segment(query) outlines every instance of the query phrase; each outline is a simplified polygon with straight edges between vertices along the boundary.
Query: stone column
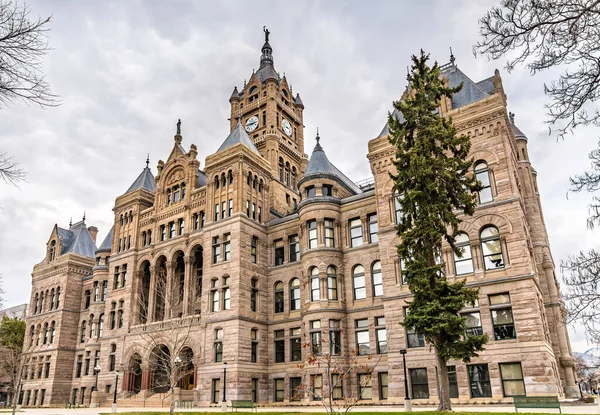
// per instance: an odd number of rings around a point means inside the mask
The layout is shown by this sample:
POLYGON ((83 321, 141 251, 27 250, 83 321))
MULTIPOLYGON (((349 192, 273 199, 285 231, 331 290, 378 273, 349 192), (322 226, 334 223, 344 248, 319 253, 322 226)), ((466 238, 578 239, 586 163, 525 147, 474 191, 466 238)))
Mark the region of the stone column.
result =
POLYGON ((167 271, 164 298, 165 311, 164 312, 164 319, 170 319, 174 317, 171 314, 171 308, 173 297, 173 266, 174 266, 172 261, 166 261, 166 269, 167 271))
POLYGON ((318 238, 317 243, 318 246, 324 246, 325 244, 324 225, 324 221, 323 219, 319 219, 318 221, 317 219, 317 234, 318 238))
POLYGON ((182 312, 184 317, 190 314, 191 305, 191 300, 194 297, 192 292, 193 288, 192 267, 195 260, 195 256, 185 256, 184 259, 184 275, 185 275, 183 304, 183 308, 182 312))
MULTIPOLYGON (((156 266, 150 266, 150 281, 149 294, 147 310, 146 309, 147 317, 147 323, 154 321, 155 313, 155 303, 156 289, 155 291, 156 283, 156 266)), ((144 389, 146 388, 141 388, 144 389)))

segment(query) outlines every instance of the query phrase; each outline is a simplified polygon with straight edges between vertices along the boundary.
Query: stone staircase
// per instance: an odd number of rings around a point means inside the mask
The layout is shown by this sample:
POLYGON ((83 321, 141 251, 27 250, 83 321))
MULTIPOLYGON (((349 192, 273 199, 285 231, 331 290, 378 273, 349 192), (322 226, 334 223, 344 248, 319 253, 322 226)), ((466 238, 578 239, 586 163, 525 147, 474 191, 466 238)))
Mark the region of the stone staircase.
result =
MULTIPOLYGON (((118 397, 117 404, 118 408, 140 408, 144 407, 155 408, 162 408, 160 407, 169 408, 171 401, 171 395, 168 393, 157 393, 151 394, 151 392, 146 391, 124 397, 118 397)), ((113 397, 111 396, 101 401, 100 407, 107 408, 111 407, 113 402, 113 397)))

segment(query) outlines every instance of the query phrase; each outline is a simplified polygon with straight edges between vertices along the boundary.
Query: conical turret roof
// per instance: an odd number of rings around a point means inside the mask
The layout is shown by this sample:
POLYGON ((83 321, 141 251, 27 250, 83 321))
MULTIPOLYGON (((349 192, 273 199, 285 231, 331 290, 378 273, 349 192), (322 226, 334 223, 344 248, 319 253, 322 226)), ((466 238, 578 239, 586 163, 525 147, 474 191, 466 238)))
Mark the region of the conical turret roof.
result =
POLYGON ((146 161, 146 166, 125 193, 126 194, 136 190, 142 188, 151 192, 155 192, 155 179, 149 167, 149 160, 146 161))
POLYGON ((526 141, 528 140, 525 134, 516 126, 514 118, 515 114, 511 112, 509 113, 510 125, 511 129, 516 140, 522 140, 526 141))
POLYGON ((216 152, 219 152, 232 147, 240 143, 241 143, 248 147, 254 152, 260 156, 260 153, 243 127, 239 119, 236 125, 229 135, 222 144, 216 152))
POLYGON ((105 238, 100 246, 96 251, 96 253, 105 252, 111 252, 112 246, 112 240, 113 236, 114 226, 113 226, 105 238))

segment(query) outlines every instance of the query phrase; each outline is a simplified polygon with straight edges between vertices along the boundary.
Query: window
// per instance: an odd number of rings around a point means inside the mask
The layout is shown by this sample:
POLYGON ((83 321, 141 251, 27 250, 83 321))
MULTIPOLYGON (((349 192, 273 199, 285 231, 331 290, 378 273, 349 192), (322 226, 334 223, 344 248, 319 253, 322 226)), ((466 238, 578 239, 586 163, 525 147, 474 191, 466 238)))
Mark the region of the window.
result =
POLYGON ((474 335, 483 335, 483 330, 481 322, 481 316, 479 311, 470 311, 472 312, 467 312, 460 314, 466 318, 465 327, 465 336, 474 335))
POLYGON ((49 378, 50 370, 50 361, 51 357, 49 356, 46 357, 44 372, 44 378, 49 378))
POLYGON ((305 190, 307 199, 308 198, 311 198, 316 196, 316 190, 314 186, 307 186, 305 190))
POLYGON ((318 401, 322 400, 323 396, 323 380, 322 375, 311 375, 311 384, 312 396, 313 400, 318 401))
POLYGON ((427 373, 427 368, 418 368, 416 369, 409 369, 410 373, 410 378, 412 393, 412 399, 429 399, 429 393, 427 373))
POLYGON ((116 328, 116 302, 112 302, 111 305, 111 309, 109 323, 109 328, 112 330, 116 328))
POLYGON ((331 355, 341 355, 342 351, 341 336, 341 320, 329 320, 329 331, 330 351, 331 355))
POLYGON ((262 223, 262 210, 261 206, 258 206, 258 215, 257 220, 260 222, 258 223, 262 223))
POLYGON ((323 197, 324 196, 333 196, 332 186, 330 185, 323 185, 322 190, 323 197))
POLYGON ((86 321, 84 320, 81 325, 80 334, 80 343, 84 343, 85 341, 85 336, 87 331, 86 326, 86 321))
POLYGON ((91 292, 90 290, 86 290, 84 296, 84 309, 88 309, 90 307, 91 299, 91 292))
POLYGON ((278 379, 274 379, 274 388, 275 392, 274 396, 275 398, 275 402, 283 402, 284 400, 284 379, 282 378, 276 378, 278 379))
POLYGON ((364 272, 364 268, 361 264, 354 267, 352 274, 353 274, 353 277, 354 299, 357 300, 366 299, 366 288, 364 272))
POLYGON ((179 235, 183 235, 184 233, 184 219, 179 219, 178 222, 179 235))
POLYGON ((307 222, 308 236, 308 248, 311 249, 316 248, 318 243, 317 238, 317 224, 316 220, 312 220, 307 222))
POLYGON ((83 355, 78 355, 77 360, 76 369, 76 373, 75 377, 77 378, 81 378, 83 359, 83 355))
POLYGON ((251 390, 252 398, 252 402, 256 403, 257 401, 258 403, 258 379, 256 378, 252 378, 252 392, 251 390))
MULTIPOLYGON (((55 309, 58 309, 60 305, 61 297, 61 289, 59 286, 56 290, 56 302, 55 309)), ((108 261, 108 256, 107 259, 108 261)))
POLYGON ((501 242, 498 229, 493 226, 487 226, 481 231, 480 236, 483 257, 485 270, 490 270, 504 268, 504 260, 501 246, 501 242))
POLYGON ((127 264, 124 264, 122 267, 121 283, 121 287, 125 287, 127 278, 127 264))
POLYGON ((256 312, 258 309, 258 282, 256 279, 252 279, 251 282, 251 292, 250 305, 251 311, 256 312))
POLYGON ((166 228, 164 224, 162 225, 160 225, 160 240, 163 241, 166 239, 166 228))
POLYGON ((255 220, 256 220, 256 203, 252 203, 252 219, 255 220))
POLYGON ((285 362, 285 349, 284 330, 276 330, 274 333, 274 338, 275 338, 274 342, 275 354, 275 363, 280 363, 285 362))
POLYGON ((284 243, 282 239, 281 239, 274 241, 274 256, 275 260, 274 265, 282 265, 284 262, 284 243))
POLYGON ((394 192, 393 197, 394 212, 395 222, 397 224, 399 224, 402 216, 401 198, 398 192, 394 192))
POLYGON ((52 321, 50 328, 50 338, 49 343, 52 344, 54 343, 56 331, 56 326, 54 321, 52 321))
POLYGON ((254 236, 252 236, 251 241, 251 262, 255 264, 257 263, 257 257, 258 241, 258 237, 254 236))
POLYGON ((295 262, 299 260, 300 260, 300 248, 299 239, 298 235, 293 235, 288 238, 289 242, 289 262, 295 262))
POLYGON ((480 161, 475 165, 474 170, 476 179, 482 184, 482 189, 478 192, 479 199, 479 203, 481 204, 493 201, 493 197, 492 192, 490 176, 488 165, 484 161, 480 161))
POLYGON ((350 235, 350 247, 356 247, 361 246, 363 242, 362 225, 360 218, 356 218, 349 221, 350 235))
POLYGON ((377 348, 377 354, 385 354, 388 352, 387 341, 387 334, 385 324, 385 317, 375 317, 376 332, 377 348))
POLYGON ((381 261, 377 261, 373 263, 371 271, 372 271, 373 294, 374 297, 383 296, 383 285, 381 267, 381 261))
MULTIPOLYGON (((406 328, 407 343, 407 347, 409 348, 413 348, 424 347, 424 337, 420 334, 416 333, 416 331, 412 328, 406 328)), ((408 313, 408 307, 404 307, 404 315, 406 316, 408 313)))
POLYGON ((301 392, 302 378, 300 377, 290 377, 290 385, 289 400, 292 401, 300 401, 301 399, 301 392))
POLYGON ((200 228, 203 228, 205 224, 205 213, 206 212, 202 211, 200 213, 200 228))
POLYGON ((246 202, 246 213, 248 218, 250 218, 250 202, 248 199, 246 202))
POLYGON ((221 257, 221 240, 219 236, 215 236, 217 237, 213 237, 212 245, 213 255, 213 264, 215 264, 219 262, 221 257))
POLYGON ((219 285, 219 281, 217 279, 213 279, 211 283, 212 284, 211 297, 211 311, 216 312, 220 311, 220 293, 218 289, 219 285))
POLYGON ((122 328, 123 326, 123 311, 124 301, 120 299, 119 303, 118 318, 117 317, 118 323, 118 328, 122 328))
POLYGON ((101 301, 105 301, 107 297, 107 293, 108 281, 104 280, 102 284, 102 294, 101 301))
POLYGON ((283 283, 279 281, 275 284, 274 289, 274 312, 277 313, 282 313, 284 310, 284 288, 283 283))
POLYGON ((334 230, 334 220, 330 219, 325 219, 324 221, 325 239, 325 246, 328 247, 335 247, 334 230))
POLYGON ((99 282, 97 281, 95 281, 93 286, 94 288, 94 302, 98 302, 99 300, 99 282))
POLYGON ((214 352, 214 361, 217 362, 222 362, 223 358, 223 346, 222 342, 223 336, 223 329, 216 329, 215 331, 214 352))
POLYGON ((505 397, 518 396, 525 396, 526 394, 522 370, 521 363, 517 362, 518 363, 500 363, 499 365, 503 388, 503 393, 505 397))
POLYGON ((299 279, 295 278, 290 281, 290 311, 300 310, 301 305, 300 288, 300 284, 299 279))
POLYGON ((331 383, 330 387, 333 389, 333 400, 338 400, 343 399, 344 395, 343 384, 343 378, 338 374, 335 373, 331 374, 331 383))
POLYGON ((372 400, 372 379, 370 374, 358 374, 358 385, 359 391, 358 396, 360 400, 372 400))
POLYGON ((368 225, 369 229, 369 242, 372 243, 377 243, 378 241, 378 226, 377 215, 378 214, 374 213, 367 216, 368 225))
POLYGON ((487 397, 491 397, 492 394, 489 376, 488 366, 486 363, 481 365, 467 365, 467 369, 468 373, 471 397, 474 398, 487 397))
POLYGON ((472 273, 474 272, 470 242, 468 237, 465 233, 461 233, 455 236, 455 244, 456 248, 460 251, 461 255, 457 255, 456 252, 453 253, 456 272, 456 275, 460 275, 472 273))
POLYGON ((317 267, 312 267, 310 273, 311 276, 310 279, 311 301, 319 301, 320 299, 320 286, 319 271, 317 267))
POLYGON ((355 321, 355 329, 356 345, 357 355, 369 355, 370 351, 369 326, 368 319, 359 319, 355 321))
POLYGON ((333 266, 328 266, 327 271, 327 280, 328 296, 328 300, 338 300, 337 277, 336 272, 336 268, 333 266))
POLYGON ((89 337, 91 338, 95 338, 95 331, 94 314, 90 315, 90 321, 89 319, 90 327, 90 333, 89 337))
POLYGON ((223 280, 223 310, 230 310, 231 294, 231 290, 229 286, 230 278, 231 277, 224 277, 223 280))
POLYGON ((252 329, 251 332, 251 362, 255 364, 258 360, 258 333, 256 329, 252 329))
POLYGON ((384 400, 388 399, 388 387, 389 383, 388 378, 388 373, 386 372, 380 372, 379 374, 378 372, 379 394, 379 398, 380 400, 384 400))
POLYGON ((175 222, 169 222, 168 226, 169 228, 169 239, 173 238, 175 235, 175 222))
POLYGON ((516 332, 513 317, 510 297, 508 293, 502 293, 504 294, 490 295, 489 299, 490 308, 494 330, 494 336, 495 340, 516 339, 516 332))
POLYGON ((46 323, 44 324, 43 333, 43 343, 41 344, 47 344, 48 338, 48 323, 46 323))
POLYGON ((458 398, 459 396, 457 377, 456 370, 456 366, 447 366, 448 379, 449 385, 449 392, 450 398, 458 398))
POLYGON ((220 395, 220 383, 221 385, 220 379, 212 379, 212 395, 211 402, 217 404, 215 403, 219 403, 220 395))
POLYGON ((231 258, 230 234, 228 233, 223 235, 223 254, 224 256, 223 260, 228 262, 231 258))
POLYGON ((302 345, 301 332, 301 328, 297 327, 299 328, 294 328, 290 329, 290 350, 291 352, 290 357, 290 361, 294 362, 295 361, 302 361, 302 345))
POLYGON ((315 320, 310 322, 310 326, 311 332, 310 334, 311 338, 311 351, 313 355, 320 356, 322 351, 321 332, 321 324, 320 320, 315 320))
POLYGON ((219 219, 219 203, 216 203, 214 207, 214 221, 218 221, 219 219))
POLYGON ((103 335, 104 315, 105 314, 102 314, 99 316, 98 325, 98 338, 101 338, 103 335))
POLYGON ((110 348, 109 361, 109 371, 113 371, 115 370, 116 362, 116 355, 115 357, 116 352, 116 348, 117 348, 116 344, 111 344, 110 348))
POLYGON ((120 283, 120 268, 121 267, 117 266, 115 268, 113 285, 113 289, 117 289, 119 287, 120 283))
POLYGON ((198 213, 194 213, 192 219, 193 226, 193 230, 198 230, 199 228, 199 215, 198 213))

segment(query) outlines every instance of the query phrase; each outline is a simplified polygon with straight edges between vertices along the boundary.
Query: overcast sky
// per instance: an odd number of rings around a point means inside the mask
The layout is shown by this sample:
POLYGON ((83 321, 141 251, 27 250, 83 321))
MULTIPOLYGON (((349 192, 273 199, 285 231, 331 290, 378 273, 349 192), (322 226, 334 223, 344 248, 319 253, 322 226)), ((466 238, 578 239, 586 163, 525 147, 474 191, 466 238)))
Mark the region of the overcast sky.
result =
MULTIPOLYGON (((202 167, 206 156, 215 152, 228 133, 229 97, 234 86, 240 87, 258 65, 263 38, 262 25, 269 26, 276 69, 287 78, 304 102, 306 153, 311 154, 315 129, 319 126, 321 142, 332 162, 355 181, 370 177, 366 142, 379 134, 393 100, 399 98, 405 87, 405 75, 410 56, 423 48, 442 64, 448 61, 451 46, 459 67, 475 81, 491 76, 495 68, 500 68, 510 110, 516 113, 516 123, 529 139, 529 153, 538 178, 553 255, 557 265, 571 253, 597 246, 600 231, 590 232, 584 226, 590 194, 567 195, 569 177, 590 166, 586 153, 595 147, 599 130, 583 129, 559 142, 548 134, 544 119, 543 83, 556 75, 550 72, 532 77, 522 68, 507 75, 502 63, 474 57, 471 50, 478 37, 477 20, 493 2, 465 0, 443 1, 182 1, 30 1, 33 13, 45 17, 52 14, 50 40, 52 48, 43 66, 54 92, 62 97, 62 107, 43 110, 18 102, 0 112, 0 149, 15 157, 29 174, 29 183, 20 185, 20 190, 0 183, 0 266, 8 307, 29 301, 32 267, 42 260, 53 224, 67 228, 71 217, 77 222, 86 210, 87 224, 99 227, 99 244, 111 227, 113 201, 129 187, 144 166, 149 152, 154 173, 157 160, 168 158, 178 117, 182 120, 183 145, 197 144, 202 167)), ((582 329, 570 330, 574 350, 582 351, 588 348, 582 329)))

